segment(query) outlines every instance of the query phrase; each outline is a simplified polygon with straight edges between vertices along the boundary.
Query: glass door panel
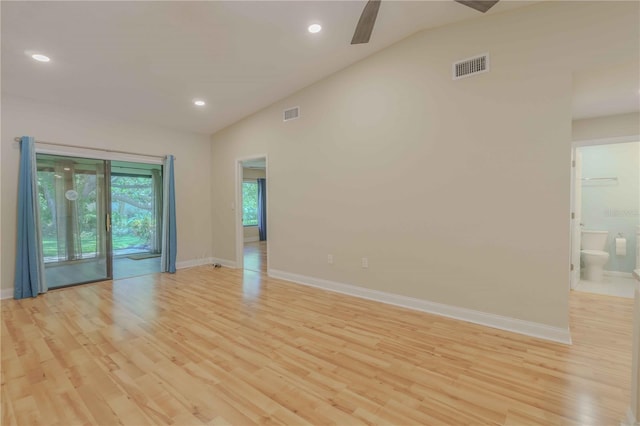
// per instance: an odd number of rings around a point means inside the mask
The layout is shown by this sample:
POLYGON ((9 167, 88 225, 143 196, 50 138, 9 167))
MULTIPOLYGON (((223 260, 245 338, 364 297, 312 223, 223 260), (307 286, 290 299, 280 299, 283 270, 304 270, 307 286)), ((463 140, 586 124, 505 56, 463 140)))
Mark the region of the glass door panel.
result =
POLYGON ((49 288, 59 287, 108 279, 112 278, 109 197, 109 164, 102 160, 41 154, 37 154, 38 187, 39 193, 39 209, 41 225, 45 266, 45 279, 49 288))
POLYGON ((158 164, 149 164, 119 161, 112 161, 110 178, 111 190, 113 263, 113 277, 117 279, 160 272, 160 264, 162 233, 162 166, 158 164))

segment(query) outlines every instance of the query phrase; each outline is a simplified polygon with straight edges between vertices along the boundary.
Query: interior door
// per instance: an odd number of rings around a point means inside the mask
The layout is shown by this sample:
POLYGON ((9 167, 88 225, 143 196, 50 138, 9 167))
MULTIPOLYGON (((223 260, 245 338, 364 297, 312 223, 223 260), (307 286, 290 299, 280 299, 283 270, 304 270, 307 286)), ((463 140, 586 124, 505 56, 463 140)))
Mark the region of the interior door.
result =
POLYGON ((45 279, 49 288, 54 288, 109 279, 112 277, 112 263, 110 229, 109 162, 102 160, 44 154, 37 154, 38 187, 39 193, 39 209, 45 266, 45 279))
POLYGON ((571 242, 572 252, 571 261, 573 268, 571 275, 571 288, 575 288, 580 279, 580 260, 581 238, 582 222, 581 217, 582 195, 582 174, 581 170, 582 154, 579 148, 576 148, 574 157, 573 178, 574 182, 573 205, 572 230, 572 237, 571 242))

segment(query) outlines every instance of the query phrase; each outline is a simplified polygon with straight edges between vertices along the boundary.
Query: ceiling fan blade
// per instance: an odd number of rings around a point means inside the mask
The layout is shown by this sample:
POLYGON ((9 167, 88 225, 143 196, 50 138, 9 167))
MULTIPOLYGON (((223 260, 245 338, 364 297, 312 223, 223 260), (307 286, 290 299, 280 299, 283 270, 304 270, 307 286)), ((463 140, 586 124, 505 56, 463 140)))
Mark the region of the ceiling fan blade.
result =
POLYGON ((499 0, 454 0, 459 3, 467 6, 483 13, 487 12, 490 8, 494 6, 499 0))
POLYGON ((369 0, 365 6, 359 20, 351 42, 351 44, 357 44, 368 43, 371 36, 378 12, 381 0, 369 0))

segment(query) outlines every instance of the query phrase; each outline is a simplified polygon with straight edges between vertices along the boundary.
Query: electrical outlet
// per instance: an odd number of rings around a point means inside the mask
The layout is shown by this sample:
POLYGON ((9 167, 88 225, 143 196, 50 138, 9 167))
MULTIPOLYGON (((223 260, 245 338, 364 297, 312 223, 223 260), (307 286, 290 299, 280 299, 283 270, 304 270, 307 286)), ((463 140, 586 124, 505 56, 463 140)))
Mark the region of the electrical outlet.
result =
POLYGON ((328 264, 333 264, 334 262, 333 256, 332 254, 328 254, 327 259, 328 264))
POLYGON ((369 266, 368 259, 367 257, 363 257, 362 260, 362 268, 368 268, 369 266))

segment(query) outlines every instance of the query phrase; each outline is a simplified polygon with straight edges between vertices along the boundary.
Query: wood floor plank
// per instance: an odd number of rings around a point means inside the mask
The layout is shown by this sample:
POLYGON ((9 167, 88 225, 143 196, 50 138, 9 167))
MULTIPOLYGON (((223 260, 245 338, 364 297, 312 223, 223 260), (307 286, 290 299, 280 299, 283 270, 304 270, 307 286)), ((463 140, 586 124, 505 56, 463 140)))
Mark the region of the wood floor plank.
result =
MULTIPOLYGON (((272 279, 262 272, 198 267, 167 274, 157 274, 52 291, 35 299, 2 301, 1 398, 2 425, 72 425, 77 424, 168 425, 329 424, 476 425, 571 424, 617 425, 624 417, 630 394, 632 302, 627 299, 578 293, 570 295, 573 345, 564 345, 272 279)), ((267 247, 261 242, 253 249, 263 270, 267 247)))

